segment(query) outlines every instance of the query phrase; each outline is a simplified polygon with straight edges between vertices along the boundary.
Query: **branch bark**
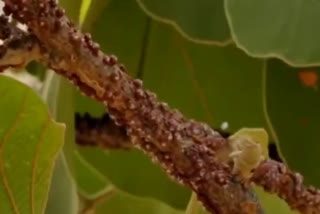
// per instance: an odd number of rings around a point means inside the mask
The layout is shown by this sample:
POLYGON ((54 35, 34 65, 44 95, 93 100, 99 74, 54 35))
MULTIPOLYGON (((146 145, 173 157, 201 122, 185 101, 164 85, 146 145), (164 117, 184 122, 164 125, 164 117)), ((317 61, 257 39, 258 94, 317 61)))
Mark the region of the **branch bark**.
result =
POLYGON ((104 103, 108 109, 110 116, 116 124, 124 127, 135 146, 143 150, 158 162, 173 179, 191 188, 197 195, 210 212, 219 214, 226 213, 230 214, 237 213, 262 213, 260 206, 257 202, 252 191, 247 188, 242 182, 237 181, 231 173, 232 169, 230 165, 219 160, 219 153, 228 147, 227 141, 217 132, 211 129, 208 125, 188 120, 177 110, 171 110, 167 104, 157 102, 155 94, 143 89, 141 81, 133 79, 127 75, 114 56, 107 56, 100 51, 98 44, 94 43, 88 34, 83 35, 80 31, 76 29, 65 15, 63 10, 52 0, 42 0, 37 2, 30 0, 6 0, 5 10, 7 15, 12 14, 14 19, 28 26, 30 31, 35 35, 41 45, 43 55, 40 60, 50 68, 72 81, 84 94, 104 103), (255 207, 256 212, 248 212, 247 203, 255 207))
MULTIPOLYGON (((256 184, 263 187, 267 191, 278 195, 283 199, 288 202, 292 209, 298 210, 303 213, 319 213, 320 211, 319 204, 320 206, 320 191, 312 187, 304 187, 302 177, 299 173, 292 172, 282 163, 272 160, 268 160, 261 164, 255 171, 252 180, 256 184)), ((104 118, 108 118, 108 114, 106 114, 101 118, 94 118, 87 114, 83 116, 77 115, 76 120, 77 133, 77 140, 82 145, 98 146, 104 149, 128 149, 133 145, 125 140, 129 140, 125 132, 120 135, 119 134, 123 127, 116 127, 112 121, 104 118), (108 134, 108 138, 100 137, 108 134), (109 130, 108 130, 109 126, 113 127, 109 130), (115 129, 120 129, 117 131, 113 130, 115 129), (114 144, 118 145, 115 148, 114 144)), ((229 133, 223 133, 223 136, 229 136, 229 133)), ((275 159, 279 159, 277 155, 275 159)))
MULTIPOLYGON (((14 55, 23 56, 23 62, 34 60, 40 61, 49 67, 70 80, 83 93, 105 104, 112 119, 116 124, 125 128, 132 144, 149 154, 152 158, 157 159, 159 163, 173 179, 190 188, 196 193, 198 198, 211 213, 220 214, 259 214, 264 213, 250 185, 246 185, 237 176, 232 173, 232 162, 225 160, 225 152, 229 150, 229 146, 225 138, 205 124, 187 119, 177 110, 172 110, 164 103, 158 103, 155 94, 143 89, 141 81, 133 79, 126 74, 124 67, 117 63, 117 59, 113 56, 107 56, 100 51, 99 45, 93 42, 89 34, 83 34, 75 28, 54 0, 5 0, 5 11, 7 15, 12 14, 14 19, 27 25, 31 33, 23 32, 23 38, 29 42, 20 43, 15 49, 14 55), (24 44, 33 44, 31 48, 24 48, 24 44)), ((281 185, 275 181, 280 177, 289 177, 293 174, 286 171, 278 170, 278 163, 267 161, 258 166, 252 180, 265 187, 265 189, 279 194, 293 207, 305 213, 313 213, 309 210, 320 212, 318 204, 304 204, 311 209, 302 209, 294 199, 298 195, 292 195, 292 191, 283 192, 281 185)), ((20 59, 7 62, 10 51, 10 38, 3 46, 5 50, 0 61, 2 67, 22 65, 20 59)))

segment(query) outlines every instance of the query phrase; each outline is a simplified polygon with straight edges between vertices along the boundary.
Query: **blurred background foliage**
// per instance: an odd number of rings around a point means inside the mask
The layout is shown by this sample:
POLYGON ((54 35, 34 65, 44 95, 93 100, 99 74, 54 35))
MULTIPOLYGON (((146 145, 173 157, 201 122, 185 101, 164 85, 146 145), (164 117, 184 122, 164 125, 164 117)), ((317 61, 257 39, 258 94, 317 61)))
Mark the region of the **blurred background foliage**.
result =
MULTIPOLYGON (((130 75, 143 80, 146 88, 155 92, 161 100, 166 102, 173 108, 179 109, 185 116, 208 123, 215 128, 221 128, 228 132, 233 132, 243 127, 262 127, 268 130, 271 140, 275 144, 281 159, 293 169, 302 173, 307 183, 320 187, 320 173, 315 167, 320 161, 318 153, 320 149, 320 113, 320 96, 318 88, 318 80, 320 60, 320 29, 315 25, 320 13, 320 1, 289 0, 241 0, 107 0, 59 0, 70 17, 86 32, 90 32, 105 53, 117 55, 120 60, 127 68, 130 75)), ((76 147, 74 141, 74 113, 88 112, 94 116, 101 116, 105 111, 103 106, 88 98, 84 97, 67 82, 51 72, 44 73, 45 68, 33 63, 27 70, 43 79, 42 96, 55 119, 66 124, 65 148, 61 151, 54 170, 46 213, 76 214, 80 212, 87 214, 94 210, 96 214, 108 213, 121 214, 135 213, 140 214, 185 213, 191 195, 191 191, 170 180, 160 167, 152 163, 149 157, 137 150, 125 151, 105 151, 95 148, 86 148, 76 147)), ((256 188, 258 194, 266 213, 294 213, 279 199, 256 188)), ((196 213, 206 213, 201 209, 196 213)))

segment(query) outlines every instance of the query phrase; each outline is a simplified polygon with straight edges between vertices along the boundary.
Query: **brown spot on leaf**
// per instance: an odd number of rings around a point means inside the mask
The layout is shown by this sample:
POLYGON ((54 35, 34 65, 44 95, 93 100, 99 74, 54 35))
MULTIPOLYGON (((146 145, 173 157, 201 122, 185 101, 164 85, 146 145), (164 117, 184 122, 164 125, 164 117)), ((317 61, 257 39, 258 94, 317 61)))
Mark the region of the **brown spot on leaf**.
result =
POLYGON ((302 119, 302 124, 305 126, 308 124, 306 119, 302 119))
POLYGON ((301 82, 304 87, 310 87, 316 89, 318 88, 318 74, 314 71, 302 71, 298 73, 299 77, 299 78, 301 82))

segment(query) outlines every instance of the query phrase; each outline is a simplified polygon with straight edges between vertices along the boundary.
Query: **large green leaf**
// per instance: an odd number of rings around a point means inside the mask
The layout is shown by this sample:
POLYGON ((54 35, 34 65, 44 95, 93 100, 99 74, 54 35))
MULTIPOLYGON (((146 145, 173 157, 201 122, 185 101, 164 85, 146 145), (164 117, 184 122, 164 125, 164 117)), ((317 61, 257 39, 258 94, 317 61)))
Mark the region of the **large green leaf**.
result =
POLYGON ((106 177, 97 170, 90 164, 77 152, 76 152, 73 157, 74 157, 74 162, 76 171, 75 175, 75 179, 77 183, 79 192, 89 198, 94 198, 99 195, 102 191, 109 187, 110 183, 106 177))
POLYGON ((169 103, 169 105, 182 111, 187 117, 192 118, 208 123, 217 128, 222 122, 227 121, 230 127, 229 130, 234 131, 244 126, 251 127, 263 127, 265 123, 262 108, 262 97, 261 76, 262 62, 249 57, 233 46, 229 46, 224 48, 195 44, 185 40, 169 27, 154 22, 151 27, 150 41, 147 52, 144 73, 144 80, 145 86, 153 91, 158 95, 160 99, 169 103))
POLYGON ((72 128, 73 122, 73 101, 72 103, 73 90, 69 84, 63 79, 52 71, 47 70, 47 73, 42 93, 42 98, 46 101, 51 113, 54 117, 67 125, 65 140, 66 142, 63 151, 61 151, 55 165, 50 191, 48 203, 46 210, 46 214, 60 213, 63 214, 76 214, 78 207, 77 208, 78 202, 76 187, 70 174, 68 166, 73 167, 73 161, 72 157, 74 148, 74 128, 72 128), (69 166, 67 164, 65 160, 65 155, 67 155, 69 166))
POLYGON ((184 37, 195 42, 200 43, 220 45, 225 45, 231 42, 229 29, 226 18, 223 6, 223 0, 164 0, 160 1, 148 0, 137 0, 138 3, 145 12, 154 19, 158 21, 173 25, 184 37))
POLYGON ((114 195, 107 199, 102 204, 98 206, 96 210, 96 214, 103 214, 107 213, 124 214, 134 213, 141 214, 184 214, 184 212, 176 210, 161 202, 153 199, 135 197, 124 192, 116 191, 115 195, 114 195))
POLYGON ((302 174, 307 182, 320 187, 320 172, 314 168, 320 161, 320 157, 318 153, 320 150, 320 136, 319 132, 320 124, 319 125, 320 116, 319 112, 320 106, 320 95, 317 89, 318 83, 319 68, 299 69, 290 67, 278 60, 270 60, 267 64, 264 77, 266 105, 267 111, 270 118, 269 123, 273 130, 274 137, 280 148, 282 156, 291 169, 296 170, 302 174))
POLYGON ((54 163, 58 152, 63 144, 64 131, 64 127, 54 122, 46 110, 46 106, 36 94, 29 88, 24 85, 4 76, 0 76, 0 92, 2 95, 0 102, 1 109, 0 114, 0 166, 0 205, 0 213, 43 214, 47 200, 49 186, 54 163))
POLYGON ((64 155, 61 151, 56 161, 50 190, 49 194, 49 198, 45 214, 57 214, 55 213, 64 214, 78 214, 78 198, 75 185, 68 170, 67 162, 65 160, 64 155))
POLYGON ((53 71, 47 70, 46 78, 44 84, 42 92, 42 96, 50 110, 51 113, 56 120, 65 124, 66 124, 66 132, 65 139, 64 152, 66 156, 67 161, 72 168, 72 159, 73 153, 75 149, 75 145, 74 111, 74 87, 67 80, 56 74, 53 71))
POLYGON ((282 59, 291 64, 304 66, 312 64, 320 64, 320 43, 317 41, 320 36, 320 29, 316 20, 319 20, 320 1, 290 0, 225 0, 225 5, 227 15, 233 38, 238 46, 252 56, 263 57, 277 57, 282 59))
POLYGON ((190 194, 188 190, 176 184, 168 178, 166 174, 157 166, 152 163, 149 157, 148 157, 141 152, 136 150, 128 151, 101 151, 101 149, 83 148, 80 151, 83 156, 97 171, 106 176, 109 181, 119 189, 141 197, 150 197, 164 201, 176 208, 184 209, 189 198, 190 194))
POLYGON ((198 199, 196 193, 193 192, 188 203, 187 207, 185 211, 185 214, 208 214, 210 213, 206 211, 206 210, 202 204, 198 199))
POLYGON ((258 187, 255 186, 254 188, 257 194, 261 205, 263 209, 265 214, 272 214, 276 213, 287 214, 298 214, 298 212, 291 210, 291 209, 286 203, 283 199, 281 199, 276 195, 265 192, 262 188, 258 187))
POLYGON ((141 57, 143 57, 144 36, 148 28, 148 17, 141 11, 133 0, 128 0, 122 1, 112 0, 105 9, 100 17, 96 22, 92 30, 93 38, 98 42, 105 53, 115 54, 126 67, 131 76, 135 76, 138 71, 141 57))
POLYGON ((83 22, 82 30, 90 32, 94 29, 96 23, 99 19, 105 9, 111 0, 102 0, 104 1, 98 0, 83 0, 81 13, 80 18, 80 22, 84 21, 83 22), (83 20, 81 20, 81 17, 83 17, 83 20))
POLYGON ((80 9, 79 22, 82 28, 83 28, 84 21, 86 20, 88 11, 90 7, 91 3, 91 0, 82 0, 81 6, 80 9))
POLYGON ((80 12, 82 1, 83 0, 60 0, 59 3, 65 10, 67 15, 73 22, 77 24, 79 21, 80 16, 80 12))

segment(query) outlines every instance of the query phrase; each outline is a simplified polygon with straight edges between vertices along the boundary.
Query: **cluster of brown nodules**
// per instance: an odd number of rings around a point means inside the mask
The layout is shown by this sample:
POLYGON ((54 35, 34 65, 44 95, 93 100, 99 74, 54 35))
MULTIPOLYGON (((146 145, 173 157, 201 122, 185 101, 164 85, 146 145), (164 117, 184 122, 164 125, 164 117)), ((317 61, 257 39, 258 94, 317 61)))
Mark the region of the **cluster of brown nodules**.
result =
POLYGON ((133 148, 129 138, 126 133, 125 129, 117 126, 114 123, 110 118, 108 114, 104 114, 102 118, 95 118, 86 113, 86 114, 82 115, 78 114, 75 115, 76 137, 76 144, 83 146, 97 146, 101 147, 105 149, 126 149, 133 148))
POLYGON ((217 214, 248 214, 247 210, 243 208, 243 204, 252 204, 256 209, 256 213, 262 213, 258 203, 252 197, 251 190, 247 189, 242 183, 233 178, 231 167, 228 163, 222 162, 218 157, 221 150, 228 146, 227 141, 217 132, 211 129, 208 125, 184 118, 179 111, 170 109, 166 103, 158 103, 155 94, 143 89, 141 80, 135 80, 128 76, 123 66, 118 63, 116 57, 103 54, 98 45, 94 42, 89 34, 83 34, 77 30, 53 0, 38 0, 36 5, 30 0, 5 0, 6 6, 17 20, 28 25, 29 29, 37 38, 46 50, 50 51, 47 66, 69 79, 85 94, 92 97, 106 105, 111 118, 117 125, 124 127, 133 144, 147 153, 156 161, 177 181, 193 189, 208 210, 217 214))
POLYGON ((0 47, 0 70, 1 72, 10 67, 17 70, 23 69, 30 61, 34 60, 38 60, 41 56, 40 52, 42 51, 38 43, 36 38, 32 35, 27 33, 16 27, 14 23, 10 22, 6 16, 2 15, 0 18, 0 39, 4 42, 0 47))
MULTIPOLYGON (((111 117, 115 124, 124 128, 130 140, 134 145, 147 153, 157 162, 177 181, 189 187, 196 192, 198 197, 209 211, 216 214, 262 214, 263 212, 255 196, 250 188, 242 183, 232 172, 232 163, 224 161, 220 158, 221 152, 229 149, 225 138, 205 124, 186 119, 179 111, 170 109, 167 104, 158 102, 155 94, 145 90, 142 86, 142 81, 133 79, 126 74, 123 65, 119 64, 116 57, 105 55, 100 49, 98 44, 94 42, 89 34, 83 34, 69 21, 64 12, 54 0, 5 0, 5 11, 7 15, 12 14, 15 19, 28 26, 30 33, 17 33, 12 43, 6 43, 0 62, 0 66, 5 65, 15 65, 33 59, 39 60, 58 73, 69 79, 83 93, 105 104, 111 117)), ((262 186, 268 191, 276 193, 289 203, 291 207, 305 213, 319 213, 319 191, 312 188, 303 188, 301 176, 286 169, 282 164, 272 161, 266 161, 257 167, 252 178, 255 183, 262 186)), ((97 140, 97 128, 102 135, 109 129, 101 130, 87 119, 84 123, 80 121, 77 128, 89 131, 91 136, 97 140)), ((5 39, 13 37, 10 27, 5 29, 6 18, 0 18, 0 37, 5 39)), ((85 143, 90 143, 91 139, 86 139, 85 143)))
POLYGON ((276 193, 280 197, 286 201, 293 210, 298 210, 302 213, 309 214, 320 214, 320 190, 316 189, 313 187, 305 187, 303 184, 303 177, 299 173, 295 173, 289 170, 283 163, 279 163, 275 161, 269 160, 264 162, 255 170, 252 180, 258 185, 263 187, 267 192, 276 193))
POLYGON ((12 31, 9 25, 9 22, 8 17, 7 17, 3 15, 1 16, 0 17, 0 38, 1 40, 5 40, 9 38, 12 33, 12 31))

